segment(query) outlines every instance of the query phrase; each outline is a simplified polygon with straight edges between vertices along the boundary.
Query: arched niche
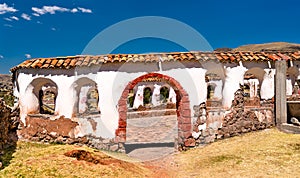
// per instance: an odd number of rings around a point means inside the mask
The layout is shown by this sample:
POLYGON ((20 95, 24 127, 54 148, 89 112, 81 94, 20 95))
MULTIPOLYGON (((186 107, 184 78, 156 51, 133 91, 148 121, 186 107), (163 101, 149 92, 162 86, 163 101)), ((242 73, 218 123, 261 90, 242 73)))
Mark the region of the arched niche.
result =
POLYGON ((222 93, 224 81, 220 76, 220 72, 214 73, 216 71, 207 71, 205 75, 206 87, 207 96, 206 100, 206 104, 207 108, 214 107, 221 107, 222 105, 222 93))
POLYGON ((84 77, 76 80, 72 85, 75 91, 75 99, 74 108, 73 110, 77 116, 84 115, 98 114, 100 113, 99 102, 99 93, 96 82, 86 77, 84 77))
POLYGON ((38 107, 33 107, 35 108, 29 112, 32 114, 45 114, 54 115, 55 113, 56 103, 56 99, 58 92, 58 88, 55 82, 50 79, 40 77, 42 78, 37 78, 35 79, 27 86, 26 91, 27 95, 33 97, 26 102, 31 102, 32 105, 36 105, 38 107))

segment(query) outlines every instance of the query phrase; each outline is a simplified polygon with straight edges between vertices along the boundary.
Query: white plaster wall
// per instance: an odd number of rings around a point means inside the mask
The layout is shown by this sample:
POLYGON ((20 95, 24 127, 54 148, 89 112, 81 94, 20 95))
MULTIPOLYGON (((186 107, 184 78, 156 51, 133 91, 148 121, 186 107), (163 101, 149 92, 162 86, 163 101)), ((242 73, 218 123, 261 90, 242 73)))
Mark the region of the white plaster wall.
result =
MULTIPOLYGON (((58 94, 56 100, 56 117, 63 116, 67 118, 72 118, 74 112, 73 110, 77 95, 73 85, 76 80, 82 77, 86 77, 96 82, 97 84, 99 95, 99 107, 101 112, 101 116, 92 119, 97 123, 97 130, 92 130, 91 124, 84 118, 74 118, 72 119, 77 120, 82 128, 77 128, 76 136, 81 136, 87 134, 92 134, 99 137, 112 138, 115 136, 115 130, 117 129, 119 117, 118 112, 118 102, 123 91, 129 82, 149 72, 154 72, 163 74, 173 78, 180 83, 180 84, 189 95, 191 114, 193 118, 193 106, 205 102, 207 95, 207 84, 205 81, 205 75, 207 70, 203 68, 185 68, 178 62, 168 63, 162 63, 162 68, 158 68, 156 64, 134 63, 126 63, 117 71, 104 71, 92 73, 89 72, 90 68, 82 69, 82 74, 76 76, 72 76, 61 74, 43 76, 45 75, 35 75, 20 73, 18 80, 20 88, 19 95, 21 110, 21 117, 24 121, 26 114, 26 108, 35 107, 37 101, 34 101, 32 95, 28 92, 32 90, 25 91, 27 87, 33 79, 40 77, 48 78, 55 82, 58 88, 58 94), (164 68, 167 70, 162 70, 164 68)), ((233 66, 228 65, 224 67, 226 74, 223 91, 223 104, 229 109, 233 100, 235 91, 240 88, 239 84, 244 82, 243 81, 244 74, 247 69, 245 67, 233 65, 233 66)), ((35 71, 29 70, 29 73, 38 73, 35 71)), ((64 70, 59 70, 59 73, 64 73, 64 70)))
POLYGON ((56 100, 56 110, 55 112, 60 116, 64 116, 68 118, 71 118, 72 114, 72 105, 74 101, 72 96, 69 96, 72 91, 70 91, 70 86, 73 82, 74 81, 74 77, 68 77, 64 75, 53 75, 55 76, 47 75, 48 76, 42 75, 36 75, 32 76, 31 74, 20 73, 18 77, 18 82, 20 87, 19 96, 19 102, 21 113, 20 112, 21 118, 21 119, 26 125, 25 120, 25 118, 27 114, 28 111, 32 110, 36 110, 37 107, 38 109, 38 100, 34 95, 32 92, 33 87, 31 83, 34 79, 41 78, 46 78, 52 80, 57 86, 58 94, 56 100))
POLYGON ((209 81, 209 84, 215 84, 215 86, 213 98, 218 99, 216 100, 221 100, 222 98, 222 92, 223 84, 222 80, 212 80, 214 81, 209 81))
POLYGON ((231 107, 232 101, 234 98, 234 93, 240 88, 240 84, 243 84, 244 78, 244 74, 247 70, 246 68, 241 65, 242 66, 230 67, 225 67, 225 70, 226 76, 223 91, 223 106, 227 109, 229 109, 231 107))
POLYGON ((265 69, 264 68, 265 72, 264 78, 262 83, 260 92, 261 98, 262 99, 266 99, 264 100, 271 99, 275 94, 275 85, 274 81, 275 73, 275 69, 265 69))
POLYGON ((31 86, 30 85, 31 81, 34 79, 31 74, 27 75, 29 74, 20 73, 17 79, 19 84, 19 89, 20 91, 18 92, 20 111, 20 118, 22 122, 26 125, 25 120, 25 118, 27 114, 30 110, 35 110, 38 106, 38 102, 35 98, 34 94, 32 92, 28 92, 28 91, 32 91, 33 87, 31 86), (27 88, 27 92, 26 90, 27 88))
POLYGON ((287 96, 291 96, 292 94, 293 88, 292 84, 292 80, 289 78, 287 78, 286 81, 286 94, 287 96))

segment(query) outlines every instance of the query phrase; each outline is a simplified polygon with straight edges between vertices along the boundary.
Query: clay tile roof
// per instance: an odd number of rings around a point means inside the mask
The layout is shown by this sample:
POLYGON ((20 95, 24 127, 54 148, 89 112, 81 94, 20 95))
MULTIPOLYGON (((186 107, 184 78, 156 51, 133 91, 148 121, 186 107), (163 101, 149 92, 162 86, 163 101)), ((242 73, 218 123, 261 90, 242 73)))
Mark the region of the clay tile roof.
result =
POLYGON ((180 52, 162 53, 140 54, 113 54, 92 56, 88 55, 72 56, 63 57, 45 58, 39 58, 27 60, 16 66, 11 69, 11 73, 19 69, 28 68, 37 69, 35 68, 49 69, 53 68, 64 69, 70 69, 74 68, 78 66, 87 66, 98 65, 108 63, 113 63, 120 62, 118 63, 133 62, 144 62, 148 63, 155 62, 179 61, 183 61, 196 60, 200 62, 210 60, 217 60, 221 62, 227 62, 250 61, 260 61, 293 60, 300 60, 300 51, 293 52, 289 51, 273 51, 255 52, 247 51, 231 52, 233 51, 225 52, 209 52, 194 51, 190 52, 180 52))

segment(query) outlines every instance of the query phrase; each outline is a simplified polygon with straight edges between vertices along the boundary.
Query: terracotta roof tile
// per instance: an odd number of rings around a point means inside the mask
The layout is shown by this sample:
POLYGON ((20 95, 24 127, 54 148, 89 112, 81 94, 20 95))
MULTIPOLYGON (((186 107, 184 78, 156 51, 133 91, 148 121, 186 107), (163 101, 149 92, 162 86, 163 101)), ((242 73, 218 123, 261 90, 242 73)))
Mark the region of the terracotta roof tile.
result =
POLYGON ((213 60, 217 60, 221 62, 248 61, 265 61, 272 60, 270 61, 283 60, 300 60, 300 51, 292 52, 287 52, 283 51, 277 52, 272 51, 258 52, 249 52, 245 51, 235 52, 208 52, 194 51, 192 52, 174 52, 170 53, 136 54, 114 54, 91 56, 73 56, 50 58, 39 58, 27 60, 16 66, 11 69, 12 72, 19 69, 24 68, 54 68, 69 69, 74 68, 78 66, 84 66, 99 65, 104 63, 121 62, 144 62, 173 61, 195 60, 202 61, 213 60))
POLYGON ((55 66, 58 61, 57 59, 53 59, 50 66, 53 67, 55 66))
POLYGON ((75 67, 76 65, 77 59, 73 59, 70 63, 69 66, 71 67, 75 67))
POLYGON ((65 62, 63 61, 65 60, 61 59, 57 62, 56 66, 59 67, 65 62))

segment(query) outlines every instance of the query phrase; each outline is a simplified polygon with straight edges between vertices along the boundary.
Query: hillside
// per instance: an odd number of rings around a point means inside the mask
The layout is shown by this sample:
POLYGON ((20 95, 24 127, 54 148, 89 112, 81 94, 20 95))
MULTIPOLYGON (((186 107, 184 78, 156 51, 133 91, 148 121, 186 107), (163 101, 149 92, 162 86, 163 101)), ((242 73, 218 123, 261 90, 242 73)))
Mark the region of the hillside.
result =
POLYGON ((14 99, 12 95, 13 91, 13 84, 11 79, 11 75, 5 74, 0 74, 0 98, 3 99, 4 99, 5 103, 11 106, 13 105, 13 101, 14 99))
POLYGON ((283 42, 274 42, 270 43, 258 44, 253 44, 243 45, 236 48, 218 48, 214 50, 216 51, 220 51, 222 52, 231 51, 235 52, 240 51, 257 51, 255 52, 264 51, 300 51, 300 44, 291 43, 283 42))

